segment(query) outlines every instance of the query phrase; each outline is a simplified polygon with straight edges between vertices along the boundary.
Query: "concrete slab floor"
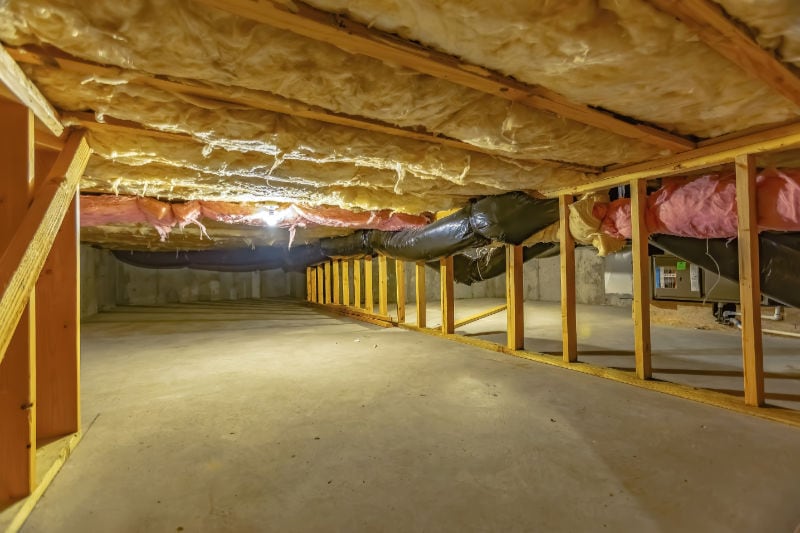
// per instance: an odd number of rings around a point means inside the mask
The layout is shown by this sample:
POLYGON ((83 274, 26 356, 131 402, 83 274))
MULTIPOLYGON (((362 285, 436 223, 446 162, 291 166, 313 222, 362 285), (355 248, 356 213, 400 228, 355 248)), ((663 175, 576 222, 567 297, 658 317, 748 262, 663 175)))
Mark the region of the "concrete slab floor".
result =
POLYGON ((773 422, 400 329, 386 329, 329 316, 292 302, 268 301, 119 309, 83 324, 83 408, 87 434, 31 516, 23 531, 646 531, 793 531, 800 521, 800 430, 773 422))

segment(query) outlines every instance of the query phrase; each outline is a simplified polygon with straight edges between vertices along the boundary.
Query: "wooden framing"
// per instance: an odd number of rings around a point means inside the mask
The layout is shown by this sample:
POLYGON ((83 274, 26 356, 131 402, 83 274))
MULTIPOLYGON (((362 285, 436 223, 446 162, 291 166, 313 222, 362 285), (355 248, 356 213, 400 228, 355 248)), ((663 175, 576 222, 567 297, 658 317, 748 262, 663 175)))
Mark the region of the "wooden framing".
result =
MULTIPOLYGON (((233 93, 223 87, 172 77, 166 78, 125 70, 132 75, 131 83, 138 83, 172 93, 188 96, 195 100, 201 99, 247 106, 256 109, 315 120, 325 123, 405 138, 488 155, 508 155, 505 151, 488 149, 435 133, 400 127, 375 120, 332 112, 322 108, 283 98, 267 92, 241 89, 233 93)), ((6 52, 19 63, 50 66, 56 65, 64 71, 102 78, 112 78, 119 75, 119 69, 81 60, 55 50, 35 51, 25 48, 5 47, 6 52)), ((105 123, 98 123, 91 113, 72 113, 64 113, 64 119, 69 118, 89 129, 108 129, 118 128, 135 129, 142 133, 172 135, 183 138, 191 136, 180 134, 171 134, 150 129, 133 122, 106 117, 105 123)), ((601 172, 600 168, 582 164, 542 159, 524 159, 527 162, 568 169, 591 174, 601 172)))
POLYGON ((660 10, 677 18, 691 30, 707 45, 736 65, 753 78, 766 84, 796 105, 800 106, 800 80, 789 67, 776 58, 774 54, 763 48, 743 29, 727 16, 719 5, 709 0, 647 0, 660 10))
POLYGON ((441 324, 441 330, 443 334, 453 334, 455 329, 454 320, 454 285, 453 262, 453 256, 440 259, 440 296, 442 323, 441 324))
POLYGON ((354 296, 353 307, 358 309, 363 307, 362 290, 362 279, 363 261, 360 259, 355 259, 353 263, 354 268, 353 273, 353 282, 354 296))
POLYGON ((396 258, 395 263, 396 291, 397 321, 402 324, 406 319, 406 314, 405 310, 406 304, 406 290, 405 267, 404 261, 396 258))
POLYGON ((312 300, 312 284, 310 270, 311 272, 311 267, 306 267, 306 301, 311 302, 312 300))
POLYGON ((332 303, 336 305, 340 305, 340 262, 337 258, 331 261, 333 274, 332 279, 332 303))
POLYGON ((364 309, 371 314, 374 312, 374 298, 373 275, 372 256, 367 256, 364 260, 364 284, 365 300, 364 309))
POLYGON ((64 132, 64 127, 55 109, 27 77, 11 55, 5 49, 0 46, 0 97, 4 93, 18 101, 32 111, 33 115, 56 137, 60 137, 64 132))
POLYGON ((420 328, 427 328, 426 313, 426 301, 425 270, 425 265, 424 261, 417 261, 415 264, 415 298, 417 321, 417 326, 420 328))
POLYGON ((569 207, 573 202, 573 197, 569 195, 559 196, 559 212, 560 228, 559 232, 560 244, 560 271, 561 293, 562 339, 562 356, 565 362, 574 362, 578 361, 577 350, 576 321, 575 254, 575 243, 569 228, 569 207))
POLYGON ((329 261, 324 263, 323 267, 324 273, 324 284, 325 288, 324 293, 324 304, 332 304, 332 288, 331 265, 331 261, 329 261))
POLYGON ((351 299, 350 282, 350 259, 344 259, 341 261, 342 273, 342 305, 346 306, 350 306, 351 299))
POLYGON ((479 66, 467 63, 457 58, 371 28, 342 16, 334 15, 311 7, 301 2, 293 2, 291 7, 269 0, 254 2, 250 0, 194 0, 199 3, 265 24, 333 45, 350 53, 364 55, 392 64, 538 109, 548 111, 575 121, 677 152, 694 148, 694 142, 649 125, 631 123, 606 112, 573 102, 559 94, 541 87, 526 84, 479 66))
POLYGON ((480 312, 463 319, 455 321, 454 326, 456 329, 461 327, 472 323, 492 315, 505 311, 508 307, 507 304, 502 304, 502 305, 494 307, 485 311, 480 312))
POLYGON ((317 293, 317 302, 321 304, 325 304, 324 279, 324 275, 322 263, 316 266, 317 293))
POLYGON ((316 273, 315 267, 307 267, 306 271, 307 279, 307 285, 308 291, 307 300, 310 302, 317 303, 316 273))
POLYGON ((524 349, 524 306, 523 283, 523 254, 522 246, 506 245, 506 293, 507 315, 507 346, 514 351, 524 349))
POLYGON ((746 405, 759 406, 764 404, 764 379, 761 322, 761 308, 760 271, 756 192, 756 168, 754 155, 744 155, 736 158, 736 189, 738 221, 739 282, 742 323, 742 339, 745 401, 746 405))
POLYGON ((634 344, 636 375, 641 379, 648 379, 652 378, 651 357, 650 322, 650 271, 648 249, 648 231, 646 226, 645 215, 647 200, 645 179, 631 182, 631 215, 632 237, 633 273, 633 300, 634 344))
POLYGON ((383 255, 378 255, 378 281, 379 303, 379 314, 383 316, 388 315, 388 264, 387 257, 383 255))

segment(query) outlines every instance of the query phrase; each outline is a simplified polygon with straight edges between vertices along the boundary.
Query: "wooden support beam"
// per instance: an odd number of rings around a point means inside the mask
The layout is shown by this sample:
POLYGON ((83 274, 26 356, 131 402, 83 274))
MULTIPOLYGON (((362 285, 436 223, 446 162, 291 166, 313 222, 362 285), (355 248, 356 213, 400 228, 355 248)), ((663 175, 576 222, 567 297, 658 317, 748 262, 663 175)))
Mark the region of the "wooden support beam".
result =
POLYGON ((416 303, 417 325, 420 328, 426 328, 426 297, 425 274, 425 265, 424 261, 417 261, 415 264, 415 295, 416 303))
POLYGON ((727 136, 723 139, 704 142, 701 147, 669 157, 618 167, 602 173, 596 181, 581 185, 539 191, 546 196, 553 198, 565 195, 577 195, 593 191, 607 189, 636 180, 675 175, 733 162, 735 156, 786 150, 800 147, 800 121, 732 138, 727 136))
POLYGON ((454 322, 454 327, 457 329, 464 326, 480 320, 489 316, 505 311, 508 307, 507 304, 502 304, 504 305, 497 306, 485 311, 480 312, 463 319, 454 322))
POLYGON ((524 304, 523 281, 523 254, 522 246, 506 245, 506 293, 507 315, 507 346, 514 351, 524 349, 524 304))
MULTIPOLYGON (((296 101, 283 98, 267 92, 241 89, 233 92, 224 87, 173 77, 166 78, 149 75, 145 73, 126 70, 126 75, 130 76, 129 83, 137 83, 173 93, 190 97, 195 101, 207 100, 247 106, 256 109, 314 120, 329 124, 385 134, 482 154, 514 156, 507 151, 489 149, 436 133, 401 127, 371 119, 337 113, 296 101)), ((77 59, 57 50, 39 51, 23 48, 6 47, 7 52, 18 62, 36 65, 57 66, 63 70, 104 79, 110 79, 119 75, 119 69, 77 59)), ((96 121, 91 113, 65 113, 62 118, 91 129, 104 129, 108 131, 118 127, 144 129, 144 127, 132 122, 106 117, 107 127, 96 121)), ((602 168, 546 159, 526 159, 524 162, 568 169, 589 174, 600 172, 602 168)), ((165 133, 152 130, 143 130, 154 134, 165 133)))
POLYGON ((635 364, 637 377, 641 379, 648 379, 652 378, 651 357, 650 316, 650 266, 648 250, 648 233, 645 217, 647 203, 646 180, 639 180, 630 183, 631 193, 632 254, 633 258, 633 313, 635 349, 635 364))
POLYGON ((364 290, 365 294, 364 303, 365 301, 364 308, 366 312, 372 314, 374 311, 374 297, 373 274, 373 262, 371 256, 367 256, 364 260, 364 290))
POLYGON ((455 329, 454 320, 454 286, 453 257, 451 256, 440 260, 440 284, 441 290, 440 297, 442 320, 441 329, 443 334, 453 334, 455 329))
POLYGON ((700 40, 740 68, 751 77, 764 83, 796 105, 800 107, 800 79, 790 67, 782 62, 771 52, 762 48, 749 33, 730 18, 726 14, 718 4, 709 0, 647 0, 656 8, 678 19, 697 35, 700 40))
POLYGON ((40 442, 80 431, 80 332, 79 195, 76 191, 36 284, 37 313, 36 318, 36 404, 37 438, 40 442))
POLYGON ((388 315, 388 264, 387 257, 383 255, 378 255, 378 276, 379 308, 379 314, 384 316, 388 315))
POLYGON ((317 303, 321 304, 325 304, 325 300, 324 281, 325 281, 324 272, 322 264, 318 264, 316 268, 317 292, 317 303))
POLYGON ((332 285, 331 266, 331 262, 329 261, 324 264, 324 281, 325 279, 324 287, 325 285, 324 294, 324 304, 332 304, 332 285))
POLYGON ((569 208, 574 199, 572 195, 559 196, 560 243, 561 308, 562 320, 562 357, 565 362, 577 362, 576 311, 575 264, 575 243, 569 227, 569 208))
POLYGON ((16 101, 30 109, 36 118, 56 137, 60 137, 64 132, 64 127, 55 109, 30 80, 11 56, 4 48, 0 47, 0 84, 6 88, 1 92, 12 96, 16 101))
POLYGON ((764 405, 764 386, 763 353, 761 323, 761 307, 759 244, 757 217, 756 179, 757 171, 754 155, 744 155, 736 157, 736 187, 738 227, 739 279, 742 320, 742 339, 745 401, 746 405, 759 406, 764 405))
POLYGON ((333 274, 332 283, 332 303, 336 305, 340 305, 340 261, 336 259, 331 261, 332 265, 333 274))
POLYGON ((0 317, 0 355, 5 351, 13 331, 44 264, 66 213, 73 200, 78 187, 78 182, 88 161, 90 150, 82 133, 71 134, 48 179, 36 192, 31 203, 0 260, 0 280, 6 280, 7 284, 0 300, 0 307, 5 311, 0 317))
POLYGON ((350 297, 351 293, 350 288, 350 260, 345 258, 342 262, 342 304, 345 306, 350 306, 351 299, 350 297))
POLYGON ((400 259, 395 259, 396 292, 397 318, 398 323, 402 323, 405 322, 406 291, 405 274, 405 263, 400 259))
POLYGON ((257 2, 250 0, 195 0, 205 5, 335 46, 352 54, 361 54, 392 64, 538 109, 545 110, 578 122, 675 151, 691 149, 695 146, 691 141, 649 125, 631 123, 606 112, 570 101, 563 96, 540 86, 528 85, 485 68, 465 62, 454 56, 439 52, 388 33, 379 31, 341 16, 328 13, 296 1, 289 6, 268 0, 257 2))
MULTIPOLYGON (((35 299, 30 288, 12 302, 7 302, 4 294, 0 306, 0 329, 2 337, 0 348, 0 510, 6 504, 29 495, 35 486, 35 455, 36 441, 35 400, 36 393, 35 360, 35 299)), ((0 184, 0 257, 4 259, 13 249, 15 237, 22 225, 34 187, 34 115, 28 108, 15 102, 0 100, 0 114, 3 118, 3 126, 0 130, 0 159, 3 165, 3 175, 0 184)), ((3 268, 0 272, 0 286, 7 286, 15 272, 3 268)), ((17 264, 19 257, 12 257, 17 264)))
POLYGON ((312 272, 312 267, 306 267, 306 290, 307 292, 306 297, 307 301, 311 302, 315 302, 315 287, 314 278, 312 272))
POLYGON ((353 306, 357 309, 363 308, 362 287, 362 279, 363 261, 360 259, 355 259, 353 264, 354 268, 353 273, 353 278, 354 300, 353 306))

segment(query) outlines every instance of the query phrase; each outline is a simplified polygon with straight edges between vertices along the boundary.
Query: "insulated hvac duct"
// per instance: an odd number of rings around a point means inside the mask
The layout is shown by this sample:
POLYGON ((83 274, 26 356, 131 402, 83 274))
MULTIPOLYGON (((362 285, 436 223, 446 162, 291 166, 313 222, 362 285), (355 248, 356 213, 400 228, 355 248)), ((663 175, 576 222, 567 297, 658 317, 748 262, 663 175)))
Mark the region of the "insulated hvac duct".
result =
MULTIPOLYGON (((797 275, 797 267, 800 263, 800 233, 774 233, 764 232, 759 235, 760 275, 762 294, 777 302, 794 307, 800 307, 800 279, 797 275)), ((673 255, 698 265, 727 279, 738 282, 739 275, 738 254, 738 239, 699 239, 666 235, 651 235, 650 240, 653 245, 673 255)))
MULTIPOLYGON (((459 283, 467 285, 490 279, 505 273, 506 269, 506 256, 504 247, 489 247, 469 250, 453 256, 453 266, 454 280, 459 283)), ((523 261, 526 262, 534 258, 544 258, 558 255, 560 248, 559 243, 538 243, 528 247, 523 248, 523 261)), ((429 267, 438 271, 440 267, 439 260, 425 263, 429 267)))

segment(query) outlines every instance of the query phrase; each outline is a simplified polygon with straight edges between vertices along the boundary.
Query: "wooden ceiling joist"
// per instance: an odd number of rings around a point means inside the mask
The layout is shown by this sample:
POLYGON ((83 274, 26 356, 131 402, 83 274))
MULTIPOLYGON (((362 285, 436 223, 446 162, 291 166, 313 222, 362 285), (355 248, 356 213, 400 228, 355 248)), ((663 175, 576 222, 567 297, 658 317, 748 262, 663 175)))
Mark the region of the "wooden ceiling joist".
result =
POLYGON ((597 181, 577 186, 554 190, 541 191, 546 197, 558 197, 564 195, 575 195, 593 191, 608 189, 619 185, 626 184, 633 180, 672 176, 724 164, 732 163, 737 156, 748 154, 756 154, 800 148, 800 121, 769 130, 722 141, 669 157, 621 167, 602 173, 597 181))
POLYGON ((692 141, 652 126, 625 120, 608 112, 570 101, 562 95, 538 86, 526 84, 480 66, 467 63, 454 56, 432 50, 390 34, 373 29, 342 16, 325 12, 299 2, 292 2, 291 8, 268 0, 194 0, 199 3, 268 25, 333 45, 350 53, 365 55, 387 63, 398 65, 434 77, 523 104, 626 137, 678 152, 689 150, 696 146, 692 141))
POLYGON ((55 109, 28 78, 16 62, 7 51, 0 46, 0 95, 6 95, 30 108, 37 119, 56 137, 61 137, 64 132, 64 128, 55 109))
POLYGON ((719 5, 709 0, 647 0, 656 8, 678 19, 697 35, 704 43, 735 64, 752 77, 763 82, 795 104, 800 106, 800 79, 788 66, 777 59, 773 53, 764 49, 743 29, 737 23, 730 19, 719 5))
MULTIPOLYGON (((321 108, 255 91, 240 91, 230 93, 221 88, 175 78, 167 79, 125 70, 126 77, 133 83, 138 83, 169 92, 197 98, 201 98, 238 105, 244 105, 255 109, 319 121, 325 123, 348 127, 410 139, 488 155, 511 158, 509 153, 503 151, 486 149, 455 139, 433 133, 404 128, 361 117, 355 117, 331 112, 321 108)), ((56 67, 69 72, 109 79, 120 75, 121 69, 97 64, 72 57, 56 50, 31 50, 23 48, 5 47, 8 54, 19 63, 56 67)), ((523 163, 538 164, 592 174, 600 173, 601 168, 575 163, 544 159, 513 159, 523 163)))

